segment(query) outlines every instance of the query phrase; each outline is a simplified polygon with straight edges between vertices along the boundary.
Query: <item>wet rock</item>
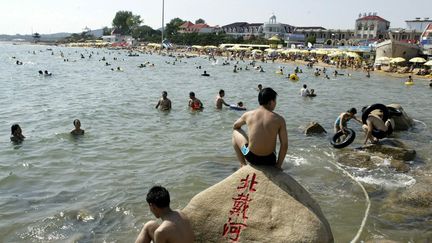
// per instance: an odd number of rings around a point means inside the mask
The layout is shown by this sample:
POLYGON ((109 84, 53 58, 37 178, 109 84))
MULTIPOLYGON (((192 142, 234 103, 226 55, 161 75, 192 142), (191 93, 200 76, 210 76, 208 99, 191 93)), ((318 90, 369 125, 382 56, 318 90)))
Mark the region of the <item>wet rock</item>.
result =
POLYGON ((415 185, 409 188, 400 195, 399 200, 400 203, 409 205, 414 207, 431 208, 432 206, 432 178, 428 177, 423 177, 425 178, 420 179, 415 185))
POLYGON ((370 153, 379 153, 397 160, 410 161, 414 160, 414 159, 416 155, 416 151, 412 149, 401 148, 387 145, 377 144, 371 144, 362 147, 359 149, 366 151, 370 153))
POLYGON ((390 162, 390 168, 394 168, 397 172, 407 173, 410 169, 409 165, 405 164, 403 161, 395 159, 392 159, 390 162))
POLYGON ((393 129, 397 131, 407 130, 413 126, 414 124, 414 122, 412 118, 410 118, 401 106, 400 104, 390 104, 386 106, 389 107, 391 107, 401 111, 402 114, 399 116, 392 116, 393 121, 394 119, 395 126, 393 129))
POLYGON ((310 122, 304 129, 304 134, 308 135, 321 134, 327 133, 326 131, 319 123, 315 122, 310 122))
POLYGON ((371 160, 371 156, 369 154, 365 153, 361 153, 353 151, 349 153, 345 153, 339 156, 337 160, 338 162, 347 166, 353 167, 364 168, 373 169, 377 167, 375 163, 371 160))
POLYGON ((183 210, 191 221, 197 242, 227 242, 235 239, 241 242, 333 242, 333 237, 330 227, 319 206, 311 197, 309 193, 289 175, 273 167, 259 167, 245 166, 240 169, 230 176, 217 184, 196 195, 183 210))

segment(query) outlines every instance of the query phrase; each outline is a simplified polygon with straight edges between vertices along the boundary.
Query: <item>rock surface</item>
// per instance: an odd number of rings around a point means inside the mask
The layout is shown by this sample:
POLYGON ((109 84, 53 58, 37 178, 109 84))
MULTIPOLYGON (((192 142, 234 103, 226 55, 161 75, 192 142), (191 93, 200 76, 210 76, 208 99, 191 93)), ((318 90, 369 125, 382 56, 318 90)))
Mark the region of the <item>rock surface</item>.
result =
POLYGON ((327 133, 326 131, 319 123, 315 122, 310 122, 304 129, 304 133, 307 135, 322 134, 327 133))
POLYGON ((412 149, 409 149, 379 144, 371 144, 369 145, 363 146, 361 149, 371 153, 380 153, 386 156, 392 157, 393 159, 407 161, 413 161, 416 155, 416 151, 412 149))
POLYGON ((395 126, 393 129, 396 131, 408 130, 408 129, 412 127, 414 123, 413 119, 409 117, 400 104, 390 104, 386 106, 389 107, 391 107, 401 111, 403 115, 399 116, 393 116, 392 119, 394 120, 395 126))
POLYGON ((322 213, 318 204, 314 201, 306 190, 287 174, 273 167, 257 167, 248 165, 243 167, 227 178, 195 196, 183 210, 191 221, 197 242, 333 242, 333 236, 329 224, 322 213))

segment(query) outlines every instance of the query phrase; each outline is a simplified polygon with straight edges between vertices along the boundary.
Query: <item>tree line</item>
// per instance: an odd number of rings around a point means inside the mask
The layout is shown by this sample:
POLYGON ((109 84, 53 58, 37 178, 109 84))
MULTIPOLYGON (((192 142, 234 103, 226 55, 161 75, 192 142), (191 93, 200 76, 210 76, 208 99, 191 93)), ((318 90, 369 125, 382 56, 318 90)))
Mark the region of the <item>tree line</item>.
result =
MULTIPOLYGON (((259 37, 252 37, 246 41, 242 38, 235 38, 222 32, 212 33, 179 33, 180 26, 187 21, 177 18, 175 18, 166 24, 164 31, 164 37, 173 43, 180 45, 218 45, 222 43, 234 43, 267 44, 267 40, 259 37)), ((139 41, 152 42, 161 42, 162 34, 161 30, 155 30, 147 25, 142 25, 143 21, 141 19, 140 15, 136 15, 129 11, 118 11, 115 16, 112 22, 112 28, 104 27, 103 32, 104 35, 110 35, 112 30, 114 29, 123 35, 130 35, 139 41)), ((206 23, 205 20, 200 18, 195 21, 195 24, 202 24, 206 23)))

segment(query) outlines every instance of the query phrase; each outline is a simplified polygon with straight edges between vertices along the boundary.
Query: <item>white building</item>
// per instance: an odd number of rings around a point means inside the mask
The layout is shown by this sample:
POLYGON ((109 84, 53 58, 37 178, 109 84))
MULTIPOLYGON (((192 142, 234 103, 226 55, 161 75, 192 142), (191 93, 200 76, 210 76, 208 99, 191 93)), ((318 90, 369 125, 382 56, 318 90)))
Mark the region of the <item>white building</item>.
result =
POLYGON ((269 20, 269 22, 265 23, 264 24, 262 28, 262 33, 264 34, 264 38, 270 38, 274 36, 277 36, 282 39, 285 40, 288 38, 289 34, 293 33, 295 27, 287 24, 278 23, 275 15, 272 15, 269 20))
POLYGON ((376 15, 376 13, 369 13, 368 15, 365 13, 358 16, 360 17, 356 20, 355 27, 355 38, 363 40, 371 40, 384 39, 389 31, 390 26, 390 22, 376 15))

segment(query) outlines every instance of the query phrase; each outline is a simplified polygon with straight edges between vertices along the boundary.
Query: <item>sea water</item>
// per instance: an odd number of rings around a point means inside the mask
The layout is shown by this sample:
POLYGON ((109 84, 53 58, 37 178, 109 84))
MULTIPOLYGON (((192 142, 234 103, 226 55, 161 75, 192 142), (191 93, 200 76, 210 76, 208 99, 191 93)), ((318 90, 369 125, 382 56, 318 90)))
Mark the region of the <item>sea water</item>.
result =
MULTIPOLYGON (((225 90, 227 102, 232 104, 242 101, 249 110, 257 107, 257 84, 274 88, 278 93, 276 112, 285 117, 289 136, 289 150, 282 169, 305 187, 317 201, 330 224, 336 241, 347 242, 355 235, 364 216, 365 200, 361 189, 332 164, 341 151, 333 148, 329 142, 336 116, 352 107, 358 108, 375 103, 400 103, 411 117, 419 121, 413 129, 393 135, 417 151, 417 159, 411 163, 411 173, 398 173, 383 166, 373 170, 345 168, 366 186, 380 188, 381 193, 371 195, 372 205, 371 212, 361 239, 383 238, 406 241, 420 241, 431 237, 432 226, 428 220, 409 216, 409 212, 383 206, 389 193, 402 191, 416 183, 416 172, 431 164, 431 129, 432 119, 430 105, 431 90, 425 81, 416 80, 415 86, 405 87, 402 79, 373 74, 368 79, 363 72, 339 70, 344 76, 333 77, 329 68, 330 80, 312 75, 314 70, 301 66, 300 82, 289 81, 284 77, 296 67, 292 64, 256 63, 263 66, 265 73, 245 69, 247 62, 236 64, 244 69, 236 73, 232 71, 234 62, 229 66, 222 66, 222 58, 215 64, 204 57, 190 58, 177 61, 167 56, 141 54, 137 57, 128 57, 126 51, 118 50, 70 48, 33 45, 0 44, 0 242, 43 242, 73 240, 85 242, 133 242, 144 223, 153 218, 145 201, 145 195, 152 185, 159 184, 168 188, 172 198, 172 208, 183 208, 193 196, 230 175, 239 167, 231 144, 232 124, 243 112, 226 109, 216 110, 213 103, 220 88, 225 90), (330 134, 323 136, 306 136, 298 129, 311 121, 318 121, 330 134), (27 139, 20 145, 10 144, 10 125, 19 123, 27 139), (163 90, 167 91, 174 108, 169 112, 160 112, 154 108, 163 90), (203 112, 190 112, 187 107, 189 91, 194 91, 205 107, 203 112), (80 119, 86 135, 76 138, 70 136, 74 119, 80 119), (303 98, 298 94, 303 83, 316 90, 317 98, 303 98), (138 64, 148 62, 155 63, 155 67, 137 68, 138 64), (54 73, 50 78, 38 74, 39 69, 54 73), (280 65, 284 68, 285 75, 274 74, 280 65), (212 76, 200 77, 204 69, 212 76), (15 65, 16 60, 22 61, 24 65, 15 65), (119 67, 124 71, 110 71, 119 67)), ((353 121, 348 125, 356 130, 358 138, 350 147, 361 146, 364 137, 360 131, 360 125, 353 121)))

